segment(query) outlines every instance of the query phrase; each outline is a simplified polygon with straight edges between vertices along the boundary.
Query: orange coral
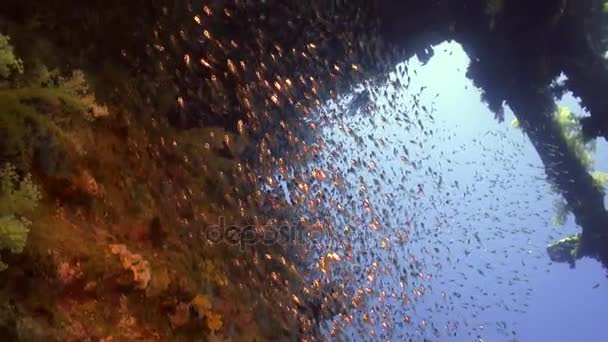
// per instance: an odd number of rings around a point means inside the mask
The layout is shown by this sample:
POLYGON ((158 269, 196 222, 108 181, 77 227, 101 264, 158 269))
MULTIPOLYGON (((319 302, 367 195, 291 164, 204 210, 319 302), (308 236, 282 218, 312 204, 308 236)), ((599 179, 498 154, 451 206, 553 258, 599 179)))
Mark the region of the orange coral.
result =
POLYGON ((144 259, 140 254, 134 254, 128 251, 127 247, 123 244, 113 244, 109 246, 111 253, 120 257, 122 266, 125 270, 131 270, 133 274, 133 281, 137 289, 146 289, 151 279, 151 272, 149 262, 144 259))

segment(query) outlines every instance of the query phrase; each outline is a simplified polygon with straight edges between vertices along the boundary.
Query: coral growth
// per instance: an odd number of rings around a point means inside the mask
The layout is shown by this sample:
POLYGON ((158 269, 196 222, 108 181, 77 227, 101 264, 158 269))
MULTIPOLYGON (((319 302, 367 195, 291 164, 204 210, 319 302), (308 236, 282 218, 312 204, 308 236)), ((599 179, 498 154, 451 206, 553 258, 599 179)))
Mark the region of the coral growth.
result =
POLYGON ((576 259, 580 257, 579 255, 580 243, 580 234, 565 238, 558 241, 548 246, 547 247, 547 251, 552 261, 557 262, 567 262, 573 267, 576 259))
MULTIPOLYGON (((29 230, 30 223, 23 215, 32 210, 36 207, 41 197, 38 187, 34 183, 29 175, 20 180, 15 167, 10 164, 6 164, 0 171, 0 250, 8 250, 13 253, 21 253, 25 246, 29 230)), ((0 271, 7 268, 6 264, 0 261, 0 271)))
MULTIPOLYGON (((82 278, 83 274, 80 265, 78 262, 74 265, 68 262, 64 261, 58 265, 57 270, 57 278, 60 284, 64 286, 68 285, 72 283, 76 280, 82 278)), ((90 290, 92 285, 88 285, 90 290)))
POLYGON ((0 152, 0 159, 11 160, 19 169, 27 169, 34 165, 39 167, 48 174, 55 174, 66 168, 66 163, 61 162, 70 152, 83 153, 83 139, 78 132, 68 133, 69 129, 109 115, 108 108, 97 103, 88 86, 83 72, 78 69, 67 75, 62 75, 56 70, 49 70, 41 65, 30 66, 27 77, 16 77, 24 72, 23 63, 15 57, 7 37, 0 35, 0 82, 0 101, 0 136, 4 137, 0 152))
POLYGON ((134 254, 129 251, 125 245, 121 244, 113 244, 109 246, 110 250, 113 255, 119 255, 123 269, 131 271, 133 276, 133 283, 136 288, 142 290, 146 289, 151 280, 151 271, 149 262, 144 259, 140 254, 134 254))
POLYGON ((7 36, 0 34, 0 78, 7 78, 13 73, 23 73, 23 62, 14 56, 13 48, 10 44, 9 39, 7 36))
POLYGON ((204 317, 208 329, 214 333, 220 331, 222 328, 223 324, 221 315, 218 314, 212 311, 212 307, 211 303, 207 297, 198 293, 192 301, 191 304, 198 314, 199 317, 204 317))

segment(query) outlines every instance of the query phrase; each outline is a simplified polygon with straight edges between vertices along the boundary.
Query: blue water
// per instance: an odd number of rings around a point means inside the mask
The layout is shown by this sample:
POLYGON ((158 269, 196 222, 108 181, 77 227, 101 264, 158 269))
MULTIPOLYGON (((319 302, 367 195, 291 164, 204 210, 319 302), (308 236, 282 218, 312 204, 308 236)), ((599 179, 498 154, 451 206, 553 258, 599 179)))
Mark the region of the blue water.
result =
MULTIPOLYGON (((563 228, 553 225, 554 203, 559 198, 546 181, 542 162, 524 134, 509 123, 514 117, 507 107, 505 122, 498 122, 482 102, 478 91, 465 76, 468 58, 457 43, 445 43, 435 48, 435 57, 425 66, 414 59, 407 62, 409 81, 396 73, 391 80, 399 78, 408 89, 381 88, 378 95, 370 94, 375 107, 365 107, 365 101, 354 106, 349 101, 360 96, 348 96, 325 106, 323 115, 328 118, 322 132, 326 143, 319 162, 309 166, 329 175, 343 175, 339 186, 326 181, 310 188, 326 193, 324 229, 332 234, 313 240, 318 257, 334 252, 341 256, 342 263, 332 262, 321 279, 331 279, 346 285, 348 292, 362 291, 363 304, 349 316, 339 316, 328 324, 327 333, 337 326, 352 340, 401 340, 405 339, 439 341, 608 341, 608 327, 601 323, 608 313, 608 283, 605 270, 594 260, 582 260, 575 269, 551 263, 545 251, 546 245, 579 231, 570 218, 563 228), (357 144, 357 137, 364 139, 365 144, 357 144), (352 115, 341 117, 345 111, 352 115)), ((597 170, 608 170, 605 145, 600 144, 595 157, 597 170)), ((580 112, 576 99, 566 96, 559 104, 580 112)))

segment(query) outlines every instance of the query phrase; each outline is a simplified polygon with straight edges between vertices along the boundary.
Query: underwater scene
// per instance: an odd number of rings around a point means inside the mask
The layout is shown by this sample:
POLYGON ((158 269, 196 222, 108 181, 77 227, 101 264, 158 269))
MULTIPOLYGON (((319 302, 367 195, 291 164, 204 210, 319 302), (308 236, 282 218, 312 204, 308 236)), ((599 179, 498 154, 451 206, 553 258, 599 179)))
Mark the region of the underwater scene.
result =
POLYGON ((359 341, 458 342, 525 341, 608 342, 608 217, 608 2, 604 0, 81 0, 2 0, 0 7, 0 341, 359 341))

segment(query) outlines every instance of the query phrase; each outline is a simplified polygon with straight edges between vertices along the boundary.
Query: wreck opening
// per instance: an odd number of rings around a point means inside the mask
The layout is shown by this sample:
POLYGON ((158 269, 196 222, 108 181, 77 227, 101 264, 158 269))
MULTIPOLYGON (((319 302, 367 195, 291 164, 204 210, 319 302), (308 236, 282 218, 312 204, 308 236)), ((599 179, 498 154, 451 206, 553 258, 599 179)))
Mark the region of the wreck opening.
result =
MULTIPOLYGON (((38 340, 137 339, 202 340, 295 340, 325 337, 407 339, 516 337, 521 315, 530 315, 533 281, 548 269, 549 258, 565 264, 550 266, 560 276, 540 281, 570 285, 571 297, 585 293, 576 310, 600 312, 602 300, 588 300, 604 281, 589 276, 574 285, 568 264, 589 265, 588 256, 608 264, 604 185, 608 176, 592 172, 588 146, 607 133, 606 13, 604 1, 526 0, 414 1, 273 0, 257 1, 37 1, 9 0, 0 12, 0 162, 0 216, 0 298, 0 327, 11 339, 38 340), (569 88, 590 114, 577 118, 578 109, 555 102, 569 88), (567 224, 564 230, 553 229, 552 217, 567 224), (553 82, 562 72, 569 77, 561 87, 553 82), (462 49, 446 45, 445 40, 460 42, 462 49)), ((563 293, 547 292, 528 323, 535 321, 563 293)), ((604 327, 598 324, 568 331, 577 340, 604 327)), ((554 320, 545 326, 569 328, 568 322, 554 320)))

